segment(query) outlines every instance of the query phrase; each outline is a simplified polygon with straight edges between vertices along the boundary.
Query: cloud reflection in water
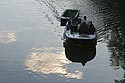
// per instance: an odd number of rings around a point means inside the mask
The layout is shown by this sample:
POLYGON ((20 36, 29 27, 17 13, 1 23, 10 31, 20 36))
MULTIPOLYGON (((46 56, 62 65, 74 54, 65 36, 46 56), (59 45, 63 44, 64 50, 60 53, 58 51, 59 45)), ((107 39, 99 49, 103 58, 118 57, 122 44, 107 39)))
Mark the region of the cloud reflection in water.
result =
POLYGON ((63 77, 69 78, 82 79, 83 74, 84 73, 78 70, 75 70, 72 72, 67 71, 67 69, 66 65, 72 63, 65 57, 64 50, 61 48, 54 48, 50 47, 52 48, 43 48, 45 49, 39 48, 32 48, 29 57, 27 57, 25 65, 26 65, 26 70, 31 70, 33 72, 39 73, 43 74, 42 73, 47 75, 50 74, 59 74, 61 76, 65 76, 63 77))
POLYGON ((1 31, 0 34, 0 43, 9 43, 17 41, 16 40, 16 33, 13 31, 1 31))

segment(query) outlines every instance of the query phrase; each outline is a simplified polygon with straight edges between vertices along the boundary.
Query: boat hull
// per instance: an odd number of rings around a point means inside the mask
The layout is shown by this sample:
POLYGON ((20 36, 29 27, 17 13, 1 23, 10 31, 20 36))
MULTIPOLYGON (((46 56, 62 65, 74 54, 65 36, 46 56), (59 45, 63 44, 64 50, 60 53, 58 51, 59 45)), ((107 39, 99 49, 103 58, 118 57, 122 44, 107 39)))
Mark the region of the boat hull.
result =
POLYGON ((66 37, 66 42, 68 42, 72 44, 73 45, 80 46, 84 47, 82 46, 96 46, 97 42, 96 39, 88 39, 90 40, 86 39, 75 39, 66 37))
POLYGON ((82 47, 76 46, 71 43, 67 41, 63 43, 65 47, 65 51, 66 57, 67 59, 73 62, 76 62, 85 63, 93 59, 96 55, 96 46, 91 46, 91 47, 87 45, 82 47))
POLYGON ((95 32, 93 35, 91 35, 83 36, 79 35, 78 31, 76 34, 76 32, 72 34, 71 35, 70 30, 66 30, 64 33, 64 37, 65 41, 71 43, 72 45, 81 46, 81 47, 86 46, 96 46, 97 42, 97 37, 95 32))

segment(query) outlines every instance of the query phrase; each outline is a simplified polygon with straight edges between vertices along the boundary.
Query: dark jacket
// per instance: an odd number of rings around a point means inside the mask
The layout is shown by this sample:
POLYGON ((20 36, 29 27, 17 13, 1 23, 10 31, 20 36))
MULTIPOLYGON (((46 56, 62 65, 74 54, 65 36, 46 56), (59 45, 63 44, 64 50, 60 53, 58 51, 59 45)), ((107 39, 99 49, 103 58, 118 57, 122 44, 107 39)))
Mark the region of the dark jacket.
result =
POLYGON ((89 26, 89 34, 94 34, 95 30, 96 31, 94 26, 95 25, 91 24, 89 26))
POLYGON ((78 29, 79 34, 89 34, 88 25, 84 22, 80 24, 79 31, 78 29))

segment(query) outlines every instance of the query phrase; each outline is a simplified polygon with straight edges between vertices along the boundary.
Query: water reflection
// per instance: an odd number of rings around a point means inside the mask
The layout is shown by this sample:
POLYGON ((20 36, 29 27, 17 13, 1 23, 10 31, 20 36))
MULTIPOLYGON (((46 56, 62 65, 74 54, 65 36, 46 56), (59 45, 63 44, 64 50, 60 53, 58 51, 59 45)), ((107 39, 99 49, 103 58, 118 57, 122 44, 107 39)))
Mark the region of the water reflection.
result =
MULTIPOLYGON (((114 29, 110 29, 112 30, 108 39, 109 40, 108 43, 108 48, 111 53, 110 59, 111 63, 111 66, 116 70, 120 69, 120 68, 124 69, 125 72, 125 56, 124 58, 125 54, 125 39, 123 35, 124 35, 124 30, 123 32, 122 28, 116 28, 114 29)), ((122 78, 118 80, 115 79, 115 83, 124 83, 125 81, 125 73, 123 77, 124 78, 122 78)))
POLYGON ((66 58, 64 54, 64 50, 61 48, 43 48, 45 49, 41 48, 35 48, 35 47, 31 49, 31 53, 30 53, 29 57, 27 57, 25 65, 26 65, 26 70, 30 70, 34 72, 41 73, 42 75, 42 73, 47 75, 52 74, 57 74, 61 76, 63 76, 67 78, 69 78, 82 79, 83 73, 79 70, 74 70, 73 72, 69 72, 66 67, 66 65, 70 64, 71 62, 68 60, 66 58))
MULTIPOLYGON (((46 0, 48 1, 42 0, 35 0, 38 1, 41 5, 41 6, 45 12, 45 17, 52 23, 50 24, 54 24, 52 18, 53 20, 52 16, 59 16, 57 15, 63 11, 61 10, 63 10, 67 8, 78 8, 81 9, 83 15, 84 14, 89 15, 90 18, 93 18, 95 25, 99 25, 97 26, 98 36, 98 41, 103 41, 107 43, 108 45, 109 50, 111 53, 110 59, 112 63, 111 64, 112 67, 116 70, 120 69, 121 66, 124 70, 125 59, 124 56, 125 52, 124 48, 125 44, 124 45, 125 39, 124 37, 125 33, 124 26, 123 28, 121 24, 120 26, 120 18, 121 14, 120 13, 121 11, 119 6, 120 6, 119 1, 109 0, 78 0, 78 1, 74 0, 67 0, 69 1, 64 0, 60 1, 61 0, 46 0), (55 14, 54 15, 50 15, 53 13, 49 13, 50 11, 48 10, 53 10, 51 11, 55 14), (47 5, 46 6, 44 9, 43 5, 47 5), (79 2, 76 7, 76 1, 77 3, 79 2), (88 5, 91 6, 89 9, 88 5), (60 3, 61 1, 61 5, 60 3), (47 10, 46 8, 47 6, 47 10), (95 14, 95 18, 94 16, 95 14)), ((46 74, 59 74, 65 76, 63 77, 81 79, 82 77, 82 75, 81 71, 77 70, 76 70, 72 73, 68 72, 65 66, 71 63, 64 57, 64 52, 65 51, 61 50, 62 51, 56 50, 60 48, 43 48, 45 49, 39 48, 33 48, 31 51, 31 53, 27 59, 26 62, 27 69, 32 71, 35 72, 46 74)), ((86 62, 91 60, 95 57, 96 53, 96 48, 94 47, 90 49, 91 48, 77 48, 73 46, 70 47, 65 49, 66 53, 66 56, 69 60, 77 62, 85 61, 86 62), (82 56, 80 55, 86 55, 90 57, 75 58, 77 57, 75 56, 82 56)), ((114 81, 117 83, 118 83, 124 79, 120 78, 122 79, 115 79, 114 81)), ((55 31, 59 30, 60 32, 60 29, 56 29, 55 31)), ((124 75, 123 78, 125 78, 124 75)))
POLYGON ((67 41, 63 43, 65 48, 65 52, 66 56, 70 61, 74 62, 78 62, 82 63, 83 66, 89 61, 93 59, 94 59, 94 58, 96 55, 96 48, 95 44, 94 46, 90 44, 85 45, 81 47, 82 46, 77 46, 73 44, 70 42, 67 41))
MULTIPOLYGON (((122 6, 123 6, 122 1, 121 2, 112 0, 109 1, 105 0, 100 1, 94 0, 93 1, 93 3, 96 4, 96 7, 100 7, 98 9, 101 16, 102 16, 104 24, 104 27, 99 30, 98 31, 98 36, 99 36, 98 40, 105 41, 107 44, 109 52, 111 53, 110 58, 111 63, 110 66, 113 67, 114 70, 121 70, 121 67, 125 72, 125 56, 124 58, 125 54, 125 37, 124 39, 125 31, 124 26, 123 22, 122 22, 124 17, 122 12, 124 12, 124 10, 122 6)), ((114 81, 116 83, 124 83, 125 81, 125 75, 124 73, 123 78, 117 79, 118 78, 114 79, 114 81)))
POLYGON ((13 31, 1 31, 0 34, 0 43, 9 43, 17 41, 16 40, 16 33, 13 31))
POLYGON ((108 1, 110 0, 93 0, 91 1, 92 5, 94 11, 95 10, 97 14, 98 17, 101 17, 97 20, 100 20, 100 24, 98 25, 103 25, 97 29, 98 33, 98 41, 104 41, 104 43, 106 39, 107 41, 107 39, 110 34, 109 34, 112 28, 117 28, 121 27, 120 23, 121 25, 121 19, 120 21, 121 15, 120 10, 121 12, 120 7, 121 9, 120 4, 120 3, 116 1, 112 0, 108 1))

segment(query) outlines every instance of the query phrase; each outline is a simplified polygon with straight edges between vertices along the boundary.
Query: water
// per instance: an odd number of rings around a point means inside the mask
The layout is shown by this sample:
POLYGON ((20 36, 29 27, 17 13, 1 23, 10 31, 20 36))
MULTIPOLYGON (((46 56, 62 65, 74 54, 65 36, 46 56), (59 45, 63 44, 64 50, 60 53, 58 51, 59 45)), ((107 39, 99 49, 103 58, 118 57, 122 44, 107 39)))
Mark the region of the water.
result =
POLYGON ((11 3, 9 0, 5 0, 0 2, 0 32, 0 83, 45 83, 94 83, 116 83, 122 81, 125 77, 124 73, 125 63, 125 57, 124 59, 125 52, 124 45, 125 47, 124 30, 124 21, 123 23, 124 17, 124 13, 122 3, 122 1, 120 2, 112 0, 108 1, 108 0, 54 0, 20 0, 22 1, 15 0, 11 0, 11 3), (82 18, 85 14, 93 22, 96 27, 98 34, 98 42, 96 48, 96 56, 83 67, 80 63, 74 63, 68 60, 65 56, 65 51, 62 44, 63 42, 62 37, 63 29, 65 28, 60 26, 59 17, 66 8, 80 9, 82 18))

